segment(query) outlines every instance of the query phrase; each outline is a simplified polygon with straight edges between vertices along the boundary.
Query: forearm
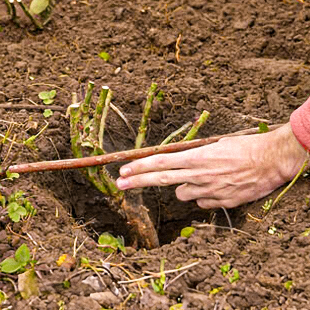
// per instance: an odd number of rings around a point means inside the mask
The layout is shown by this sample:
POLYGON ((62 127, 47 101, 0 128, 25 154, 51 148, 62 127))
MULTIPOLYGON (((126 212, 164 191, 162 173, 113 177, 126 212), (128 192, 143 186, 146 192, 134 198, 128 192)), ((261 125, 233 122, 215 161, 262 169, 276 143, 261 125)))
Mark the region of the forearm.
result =
POLYGON ((310 151, 310 96, 307 101, 300 107, 292 113, 290 120, 290 125, 291 123, 292 130, 296 138, 299 142, 306 150, 310 151))

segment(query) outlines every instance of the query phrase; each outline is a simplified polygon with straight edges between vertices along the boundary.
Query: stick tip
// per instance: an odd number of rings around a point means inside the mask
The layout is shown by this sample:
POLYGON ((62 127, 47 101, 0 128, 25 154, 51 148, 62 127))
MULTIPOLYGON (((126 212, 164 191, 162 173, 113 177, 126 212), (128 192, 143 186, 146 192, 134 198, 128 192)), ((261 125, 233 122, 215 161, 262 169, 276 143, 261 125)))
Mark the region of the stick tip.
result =
POLYGON ((109 90, 110 89, 109 86, 102 86, 102 89, 105 90, 109 90))

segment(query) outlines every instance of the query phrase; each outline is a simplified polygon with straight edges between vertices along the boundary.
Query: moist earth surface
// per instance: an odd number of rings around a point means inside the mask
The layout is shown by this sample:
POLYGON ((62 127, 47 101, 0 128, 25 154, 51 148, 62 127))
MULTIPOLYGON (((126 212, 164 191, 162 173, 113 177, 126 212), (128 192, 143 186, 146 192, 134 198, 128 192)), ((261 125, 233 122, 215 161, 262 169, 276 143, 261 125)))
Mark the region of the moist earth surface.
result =
MULTIPOLYGON (((204 109, 210 112, 209 119, 199 132, 199 137, 207 137, 257 127, 259 123, 276 124, 288 122, 291 113, 307 99, 310 91, 310 6, 307 1, 287 0, 246 1, 214 0, 135 1, 65 0, 56 3, 49 22, 42 29, 37 31, 17 5, 17 22, 10 21, 4 1, 0 2, 0 130, 2 137, 11 129, 10 139, 1 152, 2 160, 20 163, 71 158, 70 125, 66 110, 72 102, 72 92, 76 92, 79 101, 83 99, 89 80, 95 83, 94 97, 98 97, 101 86, 108 85, 113 92, 113 103, 127 119, 127 125, 115 111, 110 111, 107 119, 104 145, 108 152, 134 149, 135 135, 131 128, 137 133, 149 86, 155 81, 164 93, 164 101, 155 100, 150 115, 145 145, 158 145, 171 133, 189 121, 194 121, 204 109), (43 103, 37 94, 54 89, 58 92, 51 107, 53 115, 45 118, 43 103), (33 150, 26 147, 22 142, 38 133, 47 124, 47 128, 37 136, 33 150), (101 52, 109 53, 108 62, 97 55, 101 52)), ((38 292, 27 299, 21 297, 20 275, 0 272, 0 289, 8 298, 0 305, 4 309, 68 309, 309 309, 310 230, 309 179, 305 173, 265 218, 262 206, 280 193, 284 186, 264 199, 228 211, 234 229, 230 229, 223 210, 201 210, 192 202, 180 202, 175 198, 174 187, 144 189, 143 199, 158 234, 162 246, 153 250, 138 249, 131 244, 126 223, 110 208, 107 198, 97 190, 76 170, 21 174, 18 179, 1 181, 1 195, 6 196, 21 189, 38 212, 35 216, 13 223, 2 208, 0 214, 0 260, 14 256, 15 251, 24 243, 28 246, 33 260, 38 292), (105 232, 124 237, 127 252, 109 253, 101 252, 97 247, 98 235, 105 232), (161 263, 167 272, 161 294, 155 291, 161 263), (75 264, 57 266, 56 262, 62 254, 70 255, 75 264), (189 237, 180 237, 180 229, 193 224, 197 230, 189 237), (91 267, 81 264, 82 257, 89 259, 91 267), (149 278, 131 282, 145 276, 149 278), (225 266, 230 270, 225 274, 225 266)), ((119 165, 108 165, 111 175, 117 178, 119 165)))

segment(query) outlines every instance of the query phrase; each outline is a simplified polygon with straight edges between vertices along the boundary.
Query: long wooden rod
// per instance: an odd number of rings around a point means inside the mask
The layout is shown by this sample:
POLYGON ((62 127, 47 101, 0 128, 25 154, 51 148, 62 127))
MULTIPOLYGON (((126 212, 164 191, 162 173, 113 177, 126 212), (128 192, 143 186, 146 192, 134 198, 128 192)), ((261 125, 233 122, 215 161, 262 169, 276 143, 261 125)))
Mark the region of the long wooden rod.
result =
MULTIPOLYGON (((14 165, 9 167, 8 171, 12 173, 21 173, 58 170, 73 169, 102 165, 118 162, 128 161, 145 157, 157 154, 178 152, 214 143, 225 137, 230 137, 244 135, 249 135, 258 133, 258 128, 252 128, 233 133, 189 141, 169 144, 160 146, 159 145, 138 149, 116 152, 103 155, 82 158, 68 159, 52 161, 46 161, 22 164, 14 165)), ((279 124, 277 125, 270 125, 269 128, 270 131, 274 130, 282 126, 284 124, 279 124)))

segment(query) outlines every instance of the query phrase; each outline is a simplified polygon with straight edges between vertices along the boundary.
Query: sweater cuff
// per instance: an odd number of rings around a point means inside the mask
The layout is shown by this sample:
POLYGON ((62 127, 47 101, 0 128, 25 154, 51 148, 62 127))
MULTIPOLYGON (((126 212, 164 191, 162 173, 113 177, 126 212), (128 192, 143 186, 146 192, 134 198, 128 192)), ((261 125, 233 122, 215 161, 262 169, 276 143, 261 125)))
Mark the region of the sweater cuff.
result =
POLYGON ((305 103, 292 113, 290 118, 290 122, 292 129, 293 132, 296 138, 303 147, 308 151, 310 151, 310 96, 305 103))

